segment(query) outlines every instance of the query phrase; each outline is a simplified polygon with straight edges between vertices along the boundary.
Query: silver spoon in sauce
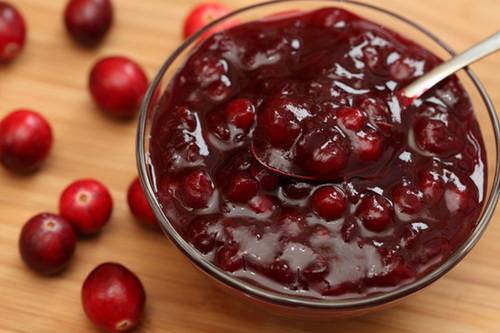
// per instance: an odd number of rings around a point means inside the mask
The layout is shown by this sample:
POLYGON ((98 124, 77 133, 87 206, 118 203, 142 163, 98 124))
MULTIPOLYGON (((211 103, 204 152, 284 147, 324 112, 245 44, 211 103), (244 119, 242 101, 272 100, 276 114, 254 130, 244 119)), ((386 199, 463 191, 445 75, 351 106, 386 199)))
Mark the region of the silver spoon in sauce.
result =
MULTIPOLYGON (((413 101, 421 96, 438 83, 459 70, 479 60, 488 55, 500 50, 500 31, 499 31, 447 61, 440 64, 414 81, 393 95, 398 99, 401 109, 407 108, 413 101)), ((251 152, 258 162, 268 169, 282 175, 289 177, 308 180, 330 180, 352 175, 361 174, 373 168, 381 163, 382 158, 380 158, 370 164, 366 164, 353 169, 351 168, 344 169, 336 173, 319 176, 310 171, 304 170, 296 165, 279 151, 271 152, 255 144, 255 139, 256 131, 252 135, 250 146, 251 152)), ((382 156, 388 157, 389 152, 384 152, 382 156)))

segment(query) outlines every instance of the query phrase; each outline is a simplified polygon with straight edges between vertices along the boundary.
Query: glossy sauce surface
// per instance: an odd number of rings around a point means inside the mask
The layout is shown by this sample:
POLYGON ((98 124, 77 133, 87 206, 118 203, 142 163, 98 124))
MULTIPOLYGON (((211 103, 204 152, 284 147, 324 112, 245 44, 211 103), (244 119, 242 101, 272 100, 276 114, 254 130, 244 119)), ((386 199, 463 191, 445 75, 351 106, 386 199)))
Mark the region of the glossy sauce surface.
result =
POLYGON ((188 59, 169 87, 153 129, 151 143, 151 160, 156 174, 158 197, 168 218, 182 236, 210 261, 231 274, 260 286, 283 293, 316 298, 350 298, 383 291, 411 282, 437 266, 462 244, 474 227, 483 204, 486 178, 485 153, 480 132, 467 95, 455 77, 448 79, 406 108, 401 108, 397 95, 398 90, 439 63, 439 59, 404 37, 341 9, 326 8, 316 11, 273 17, 231 28, 206 39, 188 59), (326 179, 317 181, 282 176, 261 165, 250 152, 252 136, 256 147, 274 167, 289 168, 326 179))

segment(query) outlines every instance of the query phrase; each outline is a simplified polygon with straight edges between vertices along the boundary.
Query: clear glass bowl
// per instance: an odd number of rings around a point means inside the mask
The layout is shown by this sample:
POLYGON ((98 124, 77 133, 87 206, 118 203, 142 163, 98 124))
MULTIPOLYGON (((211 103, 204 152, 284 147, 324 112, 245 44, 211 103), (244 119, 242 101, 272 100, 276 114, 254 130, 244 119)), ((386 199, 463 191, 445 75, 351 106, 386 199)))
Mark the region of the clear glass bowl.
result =
POLYGON ((484 89, 478 80, 470 70, 462 70, 457 75, 468 93, 479 121, 487 151, 488 179, 485 204, 476 227, 464 244, 442 264, 420 279, 391 291, 355 299, 337 300, 322 300, 288 296, 263 289, 233 277, 206 260, 187 242, 179 234, 162 211, 157 197, 154 172, 154 167, 150 162, 150 132, 159 112, 158 103, 179 68, 207 30, 234 18, 244 22, 252 21, 275 13, 292 10, 311 10, 333 6, 343 8, 370 20, 383 23, 383 25, 411 39, 445 60, 450 58, 454 53, 447 45, 428 31, 414 23, 408 18, 392 13, 387 10, 355 1, 330 0, 316 1, 296 1, 292 0, 267 2, 238 10, 226 17, 215 22, 185 41, 165 62, 154 79, 145 97, 139 119, 137 141, 137 159, 140 179, 151 206, 164 232, 183 254, 202 272, 219 286, 237 298, 266 310, 296 317, 314 319, 337 318, 358 315, 392 304, 421 290, 441 277, 465 257, 480 238, 488 224, 496 206, 500 192, 499 167, 499 145, 500 131, 495 111, 484 89))

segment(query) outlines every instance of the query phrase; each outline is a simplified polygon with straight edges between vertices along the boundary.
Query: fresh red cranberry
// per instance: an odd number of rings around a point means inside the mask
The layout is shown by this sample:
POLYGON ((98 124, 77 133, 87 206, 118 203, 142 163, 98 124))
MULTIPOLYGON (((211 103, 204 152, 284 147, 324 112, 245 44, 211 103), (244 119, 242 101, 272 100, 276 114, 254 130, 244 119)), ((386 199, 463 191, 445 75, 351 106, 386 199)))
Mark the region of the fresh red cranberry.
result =
MULTIPOLYGON (((199 4, 192 9, 185 20, 183 33, 183 37, 186 39, 187 38, 210 23, 230 13, 231 9, 221 4, 213 2, 208 2, 199 4)), ((207 31, 206 35, 213 33, 218 30, 228 28, 233 25, 237 24, 237 20, 228 20, 221 25, 207 31)))
POLYGON ((99 328, 111 332, 122 332, 130 330, 136 326, 143 315, 146 299, 145 290, 140 280, 134 273, 124 266, 117 263, 107 262, 97 266, 87 277, 83 284, 81 294, 83 308, 90 321, 99 328))
POLYGON ((361 132, 357 134, 357 138, 354 149, 356 150, 359 156, 362 161, 373 161, 378 159, 382 153, 384 145, 382 137, 376 133, 372 132, 361 132))
POLYGON ((76 235, 74 229, 68 221, 59 215, 48 213, 41 213, 28 220, 22 229, 19 241, 19 247, 22 259, 30 268, 39 273, 49 275, 57 273, 64 269, 68 264, 74 253, 76 245, 76 235))
POLYGON ((376 194, 368 194, 362 198, 361 202, 357 208, 356 213, 366 229, 376 232, 382 231, 389 227, 393 220, 392 212, 392 208, 387 200, 381 196, 376 194))
POLYGON ((315 192, 312 197, 311 202, 312 209, 320 216, 328 220, 333 220, 337 219, 341 217, 345 211, 346 207, 346 198, 343 192, 335 187, 331 186, 322 187, 315 192))
POLYGON ((128 58, 120 56, 110 56, 102 59, 95 63, 91 70, 89 80, 89 86, 90 92, 95 102, 107 113, 113 116, 124 118, 130 117, 134 115, 138 112, 140 105, 148 87, 148 80, 144 71, 137 63, 128 58))
POLYGON ((249 130, 254 122, 255 114, 255 108, 253 104, 249 100, 245 98, 239 98, 229 103, 226 109, 226 116, 227 122, 233 124, 238 127, 244 130, 249 130))
POLYGON ((185 203, 191 208, 198 209, 207 207, 210 200, 214 192, 214 185, 208 174, 202 171, 192 171, 184 178, 181 189, 181 196, 185 203))
POLYGON ((337 111, 337 116, 338 120, 342 126, 346 129, 354 131, 359 131, 365 122, 365 117, 361 110, 351 108, 347 108, 343 107, 337 111))
POLYGON ((41 115, 36 112, 29 110, 17 110, 4 117, 0 124, 0 161, 4 167, 10 170, 20 172, 28 172, 33 171, 39 167, 46 159, 51 149, 53 141, 52 129, 46 119, 41 115))
POLYGON ((15 7, 8 3, 0 0, 0 61, 5 61, 12 60, 20 54, 24 47, 26 32, 26 26, 22 15, 15 7))
POLYGON ((103 184, 96 180, 92 179, 81 179, 73 182, 65 188, 60 197, 59 206, 60 214, 68 220, 73 226, 79 235, 88 235, 95 234, 100 231, 109 220, 112 212, 113 201, 109 191, 103 184))
POLYGON ((64 21, 67 29, 72 36, 78 41, 84 44, 94 44, 100 41, 108 32, 112 24, 113 16, 113 8, 111 2, 108 0, 70 0, 67 4, 64 15, 64 21))
POLYGON ((223 246, 218 249, 216 256, 215 262, 218 267, 225 271, 232 272, 243 268, 244 263, 243 258, 237 247, 231 246, 223 246))
POLYGON ((127 193, 127 202, 130 209, 132 213, 140 223, 146 226, 151 227, 158 228, 158 222, 148 201, 141 185, 139 177, 136 177, 129 186, 127 193))
POLYGON ((423 193, 417 190, 407 186, 400 186, 393 191, 391 197, 395 210, 401 213, 411 215, 417 214, 424 208, 425 202, 423 193))
POLYGON ((258 190, 259 186, 258 182, 254 178, 249 175, 245 174, 234 174, 229 180, 226 186, 225 194, 228 200, 235 203, 242 203, 246 202, 255 196, 258 190))

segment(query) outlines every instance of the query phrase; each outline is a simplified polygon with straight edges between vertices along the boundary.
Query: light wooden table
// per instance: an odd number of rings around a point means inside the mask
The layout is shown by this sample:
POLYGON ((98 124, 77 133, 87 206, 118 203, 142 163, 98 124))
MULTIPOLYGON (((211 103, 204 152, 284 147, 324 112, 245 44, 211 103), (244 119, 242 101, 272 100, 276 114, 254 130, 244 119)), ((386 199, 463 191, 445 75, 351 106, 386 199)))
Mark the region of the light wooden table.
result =
MULTIPOLYGON (((31 108, 45 115, 53 126, 55 141, 50 158, 39 172, 26 176, 17 176, 0 168, 0 332, 91 332, 95 330, 84 314, 80 302, 80 289, 85 276, 102 261, 119 261, 137 273, 145 285, 148 297, 146 313, 136 332, 440 332, 500 332, 500 216, 497 211, 481 241, 457 267, 427 290, 393 308, 361 317, 329 323, 295 321, 274 316, 249 307, 225 294, 200 275, 160 233, 147 230, 136 223, 129 212, 125 199, 127 187, 136 173, 134 146, 136 121, 118 122, 103 115, 90 100, 86 86, 89 69, 98 58, 105 55, 126 55, 140 63, 151 79, 166 58, 180 42, 183 19, 196 0, 114 0, 116 19, 112 30, 102 45, 91 50, 80 47, 67 36, 62 21, 62 13, 67 0, 9 0, 21 10, 27 22, 29 33, 24 53, 15 61, 7 65, 0 65, 0 118, 16 108, 31 108), (93 177, 105 183, 111 191, 115 204, 111 221, 100 235, 78 241, 76 254, 69 268, 61 274, 53 277, 41 277, 29 271, 21 261, 17 246, 20 229, 27 219, 42 211, 56 212, 59 195, 67 184, 80 177, 93 177)), ((417 22, 427 27, 459 51, 500 28, 500 0, 422 0, 416 1, 380 0, 372 2, 391 9, 395 3, 406 12, 413 12, 417 22)), ((487 89, 496 107, 500 109, 500 53, 473 65, 473 69, 487 89)), ((244 0, 225 1, 234 8, 252 3, 244 0)))

